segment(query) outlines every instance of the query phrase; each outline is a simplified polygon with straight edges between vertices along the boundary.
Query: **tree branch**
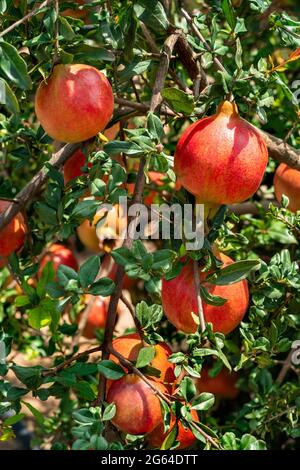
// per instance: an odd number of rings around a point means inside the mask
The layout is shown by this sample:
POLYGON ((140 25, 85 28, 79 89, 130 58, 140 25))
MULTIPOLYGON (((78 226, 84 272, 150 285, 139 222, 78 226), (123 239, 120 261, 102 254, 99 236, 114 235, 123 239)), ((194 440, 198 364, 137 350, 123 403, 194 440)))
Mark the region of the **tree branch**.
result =
POLYGON ((96 347, 77 354, 66 360, 57 366, 46 371, 42 372, 43 377, 54 375, 55 375, 59 372, 64 369, 68 366, 73 362, 84 357, 96 352, 100 352, 102 349, 102 345, 96 347))
MULTIPOLYGON (((45 165, 32 179, 18 194, 15 198, 18 202, 13 201, 4 212, 0 214, 0 230, 6 226, 34 197, 39 191, 42 186, 47 180, 49 178, 48 174, 48 170, 45 165)), ((81 147, 82 143, 77 143, 75 144, 68 144, 66 145, 56 153, 52 157, 49 161, 49 164, 53 166, 54 168, 58 168, 62 165, 81 147)))
POLYGON ((21 19, 11 25, 10 26, 0 33, 0 38, 4 36, 8 33, 10 32, 20 25, 24 23, 29 19, 34 16, 51 3, 54 1, 52 0, 46 0, 36 8, 34 9, 26 15, 21 19))

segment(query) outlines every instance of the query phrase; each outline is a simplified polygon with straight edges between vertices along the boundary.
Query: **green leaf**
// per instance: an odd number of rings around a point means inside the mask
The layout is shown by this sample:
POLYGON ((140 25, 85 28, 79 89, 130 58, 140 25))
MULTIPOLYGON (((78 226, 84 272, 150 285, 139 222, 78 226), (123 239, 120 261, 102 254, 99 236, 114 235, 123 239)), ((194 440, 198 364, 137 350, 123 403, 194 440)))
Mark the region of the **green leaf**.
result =
POLYGON ((4 420, 3 423, 4 426, 10 426, 15 424, 23 419, 26 415, 23 413, 18 413, 20 414, 16 414, 4 420))
POLYGON ((233 29, 234 31, 236 24, 236 20, 235 13, 230 0, 222 0, 221 6, 226 19, 232 31, 233 29))
POLYGON ((228 300, 221 297, 210 294, 201 284, 200 288, 201 296, 205 302, 206 303, 209 305, 221 306, 225 304, 227 301, 228 300))
POLYGON ((125 373, 121 366, 110 360, 102 360, 97 366, 99 373, 103 375, 107 379, 113 380, 117 380, 124 376, 126 374, 125 373))
POLYGON ((34 389, 39 387, 41 383, 41 379, 42 367, 38 366, 28 367, 13 365, 11 368, 18 379, 30 389, 34 389))
POLYGON ((147 118, 147 128, 152 138, 160 142, 161 140, 164 136, 165 135, 162 122, 158 116, 151 112, 149 112, 147 118))
POLYGON ((59 22, 59 34, 63 36, 66 40, 70 41, 71 40, 75 37, 75 34, 73 29, 65 17, 60 16, 58 20, 59 22))
POLYGON ((150 307, 145 301, 141 301, 140 303, 136 305, 136 316, 140 323, 143 328, 147 328, 152 325, 161 321, 163 314, 163 310, 161 306, 156 304, 152 304, 150 307))
POLYGON ((9 80, 16 84, 20 88, 26 90, 32 88, 32 83, 27 71, 27 64, 19 54, 16 48, 10 44, 4 41, 0 41, 0 56, 1 54, 0 68, 9 80))
POLYGON ((196 394, 196 387, 192 379, 188 377, 184 377, 180 384, 180 391, 186 402, 190 402, 194 397, 196 394))
POLYGON ((165 32, 169 26, 169 22, 163 6, 160 1, 156 0, 139 0, 139 2, 134 2, 134 8, 136 15, 140 21, 144 22, 149 28, 156 32, 165 32))
POLYGON ((90 401, 94 400, 96 397, 95 391, 93 389, 89 383, 85 381, 81 381, 77 383, 71 387, 76 390, 80 396, 81 397, 85 400, 90 401))
POLYGON ((192 409, 194 409, 198 411, 205 411, 212 407, 215 401, 215 396, 211 393, 203 392, 205 393, 201 393, 198 397, 193 400, 192 405, 192 409))
POLYGON ((154 358, 156 353, 155 352, 155 348, 152 346, 147 347, 141 348, 138 354, 136 365, 137 368, 141 368, 146 366, 151 363, 151 362, 154 358))
POLYGON ((229 285, 240 281, 246 278, 251 271, 260 269, 261 264, 259 260, 247 260, 243 261, 239 261, 231 264, 220 270, 220 271, 217 275, 216 279, 207 277, 207 280, 211 283, 217 285, 229 285))
POLYGON ((116 405, 113 403, 110 404, 106 406, 102 417, 102 421, 109 421, 115 416, 116 412, 116 405))
POLYGON ((37 422, 39 425, 43 425, 45 419, 44 415, 31 404, 27 402, 22 401, 22 402, 31 412, 35 418, 37 422))
POLYGON ((78 279, 78 273, 73 269, 68 266, 64 265, 60 265, 57 271, 57 278, 59 282, 62 286, 66 288, 68 286, 69 282, 73 280, 77 281, 78 279))
POLYGON ((176 88, 164 88, 161 93, 163 98, 167 101, 174 110, 174 111, 188 115, 192 114, 195 106, 193 96, 186 93, 176 88))
POLYGON ((144 153, 144 150, 137 144, 133 142, 117 141, 111 141, 105 145, 104 150, 110 155, 117 155, 121 153, 123 153, 129 155, 140 155, 144 153))
POLYGON ((112 294, 115 288, 115 283, 110 279, 105 277, 100 279, 91 285, 91 286, 88 290, 89 293, 93 295, 99 295, 104 297, 108 296, 112 294))
POLYGON ((86 262, 81 265, 79 272, 79 281, 82 287, 86 288, 93 283, 99 271, 100 267, 100 260, 99 256, 95 255, 95 256, 90 257, 86 262))
POLYGON ((238 446, 235 434, 232 432, 227 432, 222 436, 221 441, 222 447, 226 450, 238 450, 238 446))
POLYGON ((170 432, 167 435, 162 444, 160 448, 160 450, 167 450, 171 448, 175 442, 178 434, 178 425, 177 421, 176 421, 170 432))
POLYGON ((0 104, 4 103, 4 105, 11 114, 18 114, 20 111, 19 104, 17 99, 14 93, 7 82, 7 81, 0 77, 0 104), (4 96, 1 96, 2 91, 4 94, 4 96))

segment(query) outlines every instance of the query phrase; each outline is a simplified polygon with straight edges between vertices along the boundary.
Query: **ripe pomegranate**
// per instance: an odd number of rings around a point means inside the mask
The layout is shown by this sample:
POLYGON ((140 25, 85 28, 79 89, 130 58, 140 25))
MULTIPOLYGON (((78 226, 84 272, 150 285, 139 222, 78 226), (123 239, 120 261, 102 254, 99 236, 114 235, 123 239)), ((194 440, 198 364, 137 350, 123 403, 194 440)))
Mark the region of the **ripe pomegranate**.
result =
MULTIPOLYGON (((24 219, 22 214, 18 213, 5 227, 0 230, 0 268, 5 264, 5 259, 15 252, 19 250, 23 245, 25 241, 26 233, 26 227, 24 219)), ((9 201, 5 201, 0 199, 0 214, 4 212, 8 207, 11 203, 9 201)))
POLYGON ((225 101, 220 105, 216 114, 202 119, 189 126, 184 132, 179 141, 175 152, 174 169, 179 181, 184 188, 196 196, 199 203, 210 205, 230 204, 246 200, 256 192, 262 180, 266 167, 268 159, 267 147, 261 134, 250 124, 239 116, 237 106, 229 101, 225 101))
MULTIPOLYGON (((149 433, 158 426, 162 419, 162 415, 160 401, 149 385, 144 382, 141 378, 133 374, 127 374, 118 380, 114 381, 109 388, 107 399, 108 404, 114 402, 116 406, 116 413, 111 422, 124 432, 136 435, 149 433)), ((152 382, 154 386, 164 393, 168 393, 166 389, 160 382, 152 382)))
POLYGON ((223 398, 234 399, 238 396, 239 391, 236 386, 236 383, 238 374, 233 372, 231 374, 228 369, 224 368, 213 378, 209 376, 209 368, 206 366, 204 366, 201 371, 201 377, 196 380, 196 386, 198 393, 206 392, 213 393, 215 396, 223 398))
MULTIPOLYGON (((168 434, 171 432, 176 422, 176 418, 172 415, 171 419, 170 428, 165 434, 164 431, 164 425, 162 421, 152 432, 148 434, 147 439, 150 448, 155 449, 160 448, 168 434)), ((191 446, 195 443, 196 439, 191 430, 183 424, 181 421, 177 421, 178 427, 178 431, 176 439, 180 444, 175 450, 181 450, 191 446)), ((195 410, 191 410, 191 414, 194 421, 199 421, 197 413, 195 410)))
MULTIPOLYGON (((105 327, 107 315, 107 310, 109 301, 109 297, 105 297, 99 296, 94 297, 90 295, 86 295, 86 299, 87 307, 89 310, 87 319, 82 334, 85 338, 91 339, 95 338, 95 334, 97 329, 105 327)), ((82 315, 82 314, 77 318, 79 323, 82 315)))
POLYGON ((70 249, 62 245, 58 244, 52 244, 47 250, 47 251, 41 260, 38 274, 41 275, 42 272, 45 266, 48 262, 52 262, 55 273, 56 273, 60 265, 65 265, 77 271, 78 269, 78 264, 76 259, 74 255, 70 249))
MULTIPOLYGON (((161 374, 159 378, 151 376, 151 380, 157 382, 161 382, 169 384, 173 383, 175 379, 174 370, 174 365, 168 361, 168 357, 172 354, 172 352, 168 345, 164 343, 155 344, 155 356, 150 365, 159 370, 161 374)), ((138 333, 128 334, 114 339, 113 344, 113 348, 123 356, 130 361, 136 362, 140 350, 147 345, 144 345, 138 333)), ((110 359, 117 363, 120 363, 112 354, 110 359)))
MULTIPOLYGON (((180 330, 187 333, 194 333, 197 329, 197 325, 193 318, 192 313, 198 312, 194 280, 193 262, 189 261, 182 269, 179 275, 175 279, 168 280, 163 279, 162 284, 162 303, 166 316, 173 325, 180 330)), ((207 289, 210 294, 228 299, 223 306, 215 306, 207 304, 203 301, 203 309, 206 322, 212 322, 214 331, 228 334, 238 326, 247 310, 249 299, 248 285, 246 279, 230 285, 218 286, 205 281, 206 273, 200 272, 200 277, 203 286, 207 289)), ((232 259, 221 253, 217 255, 223 263, 223 267, 233 263, 232 259)))
POLYGON ((84 141, 94 136, 103 130, 111 118, 113 111, 114 101, 112 89, 107 79, 102 73, 92 66, 80 64, 67 65, 59 64, 54 67, 52 74, 47 80, 42 82, 39 86, 36 94, 35 107, 36 114, 41 124, 50 137, 59 141, 72 143, 84 141))
POLYGON ((300 208, 300 171, 289 167, 286 163, 281 163, 278 167, 275 174, 274 179, 274 187, 276 199, 280 204, 284 193, 289 199, 289 203, 288 208, 293 212, 297 212, 300 208))

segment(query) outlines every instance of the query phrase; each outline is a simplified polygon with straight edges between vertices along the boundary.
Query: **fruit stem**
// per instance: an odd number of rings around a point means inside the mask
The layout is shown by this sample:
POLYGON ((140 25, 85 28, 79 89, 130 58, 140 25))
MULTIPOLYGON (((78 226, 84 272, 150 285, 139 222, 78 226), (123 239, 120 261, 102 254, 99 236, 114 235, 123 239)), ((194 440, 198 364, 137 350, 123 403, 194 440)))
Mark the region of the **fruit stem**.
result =
POLYGON ((199 268, 197 260, 193 260, 194 278, 194 282, 196 294, 197 302, 198 314, 200 322, 200 325, 202 333, 205 331, 206 327, 204 315, 203 307, 200 288, 200 281, 199 268))

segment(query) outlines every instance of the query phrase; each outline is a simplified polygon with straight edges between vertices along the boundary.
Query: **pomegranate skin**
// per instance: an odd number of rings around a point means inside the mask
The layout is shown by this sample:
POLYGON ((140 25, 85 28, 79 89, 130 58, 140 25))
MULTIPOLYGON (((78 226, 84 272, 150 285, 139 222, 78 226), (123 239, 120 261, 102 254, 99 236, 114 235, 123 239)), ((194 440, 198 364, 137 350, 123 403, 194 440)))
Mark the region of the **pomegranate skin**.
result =
MULTIPOLYGON (((106 323, 108 302, 109 302, 109 298, 105 298, 100 296, 98 296, 93 299, 93 303, 89 311, 87 320, 85 326, 83 330, 82 335, 88 339, 92 339, 96 337, 96 330, 99 328, 104 328, 106 323)), ((87 305, 91 300, 92 296, 88 295, 86 297, 87 305)), ((81 314, 78 319, 80 322, 81 314)), ((86 307, 89 308, 89 306, 86 307)))
MULTIPOLYGON (((109 389, 107 400, 108 404, 114 402, 116 406, 116 413, 111 422, 118 427, 121 431, 135 435, 144 434, 151 432, 160 424, 162 417, 160 402, 159 398, 155 395, 152 389, 141 379, 133 374, 129 374, 113 382, 109 389)), ((153 382, 153 385, 162 392, 166 394, 166 389, 162 384, 153 382)))
POLYGON ((36 114, 41 124, 49 136, 58 141, 70 143, 74 143, 87 140, 103 130, 109 121, 113 112, 114 100, 111 85, 105 76, 95 68, 87 65, 80 64, 66 65, 61 64, 55 66, 52 74, 47 81, 43 81, 39 86, 36 94, 35 103, 35 108, 36 114))
MULTIPOLYGON (((4 228, 0 230, 0 267, 3 266, 4 262, 3 258, 7 258, 9 256, 14 252, 19 250, 23 245, 25 241, 26 233, 26 227, 24 219, 22 214, 18 213, 4 228)), ((8 201, 0 200, 0 214, 4 212, 11 203, 8 201)))
POLYGON ((218 375, 213 378, 209 376, 209 370, 206 365, 201 371, 201 378, 196 380, 196 387, 199 394, 203 392, 207 392, 212 393, 216 396, 222 398, 230 399, 234 399, 239 395, 239 391, 236 385, 238 374, 233 372, 229 373, 228 369, 223 368, 218 374, 218 375))
POLYGON ((52 244, 47 251, 41 260, 40 264, 40 268, 38 273, 40 276, 44 268, 48 262, 52 262, 55 273, 56 273, 60 265, 65 265, 77 271, 78 269, 78 264, 76 259, 74 255, 70 249, 62 245, 58 244, 52 244))
MULTIPOLYGON (((65 185, 75 178, 80 177, 83 173, 81 169, 81 168, 85 166, 86 162, 86 156, 79 148, 72 156, 64 165, 64 171, 63 169, 64 177, 64 183, 65 185)), ((89 169, 91 166, 91 164, 88 164, 89 169)))
POLYGON ((263 177, 268 160, 268 150, 263 138, 253 126, 239 116, 236 104, 226 101, 219 106, 217 114, 201 119, 187 128, 181 137, 177 145, 174 162, 174 169, 179 181, 184 188, 196 196, 199 203, 224 204, 230 204, 244 201, 253 195, 259 187, 263 177))
POLYGON ((300 208, 300 173, 298 170, 291 168, 285 163, 281 163, 278 167, 275 173, 274 180, 274 185, 275 195, 278 202, 281 203, 282 197, 284 193, 289 199, 289 203, 288 208, 293 212, 297 212, 300 208))
MULTIPOLYGON (((165 313, 170 322, 178 329, 186 333, 194 333, 197 329, 197 325, 192 316, 192 312, 197 313, 197 301, 194 284, 193 262, 188 262, 182 269, 179 275, 175 278, 167 281, 163 278, 162 285, 162 305, 165 313)), ((215 306, 206 304, 204 299, 202 299, 205 321, 213 323, 213 331, 228 334, 236 328, 243 318, 247 310, 249 301, 249 294, 247 281, 243 280, 231 285, 219 286, 205 282, 206 274, 200 272, 200 276, 203 286, 207 289, 210 294, 227 299, 227 302, 221 306, 215 306)), ((223 267, 233 263, 232 259, 225 255, 220 253, 218 256, 223 263, 223 267)))

